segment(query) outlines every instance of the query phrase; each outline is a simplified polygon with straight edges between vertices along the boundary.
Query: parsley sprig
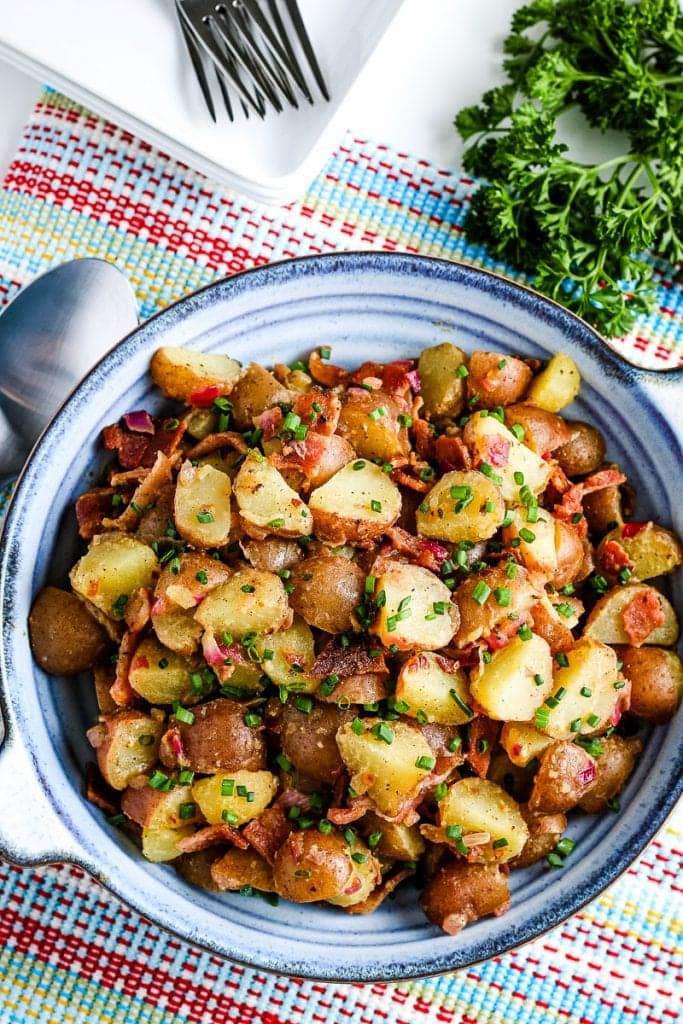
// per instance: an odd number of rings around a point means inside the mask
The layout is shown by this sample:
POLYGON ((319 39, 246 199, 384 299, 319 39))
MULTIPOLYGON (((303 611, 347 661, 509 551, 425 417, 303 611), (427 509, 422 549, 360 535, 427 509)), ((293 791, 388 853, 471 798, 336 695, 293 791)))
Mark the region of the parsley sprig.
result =
POLYGON ((537 288, 569 307, 610 336, 627 332, 638 315, 650 311, 654 302, 653 269, 638 255, 651 248, 673 264, 683 259, 683 23, 683 15, 676 0, 534 0, 514 13, 511 33, 505 41, 507 83, 484 94, 481 104, 461 110, 454 121, 461 137, 472 141, 463 158, 467 172, 489 179, 474 196, 466 227, 470 240, 486 244, 491 254, 533 276, 537 288), (623 153, 601 163, 585 163, 572 159, 558 134, 558 118, 575 107, 597 133, 615 129, 623 134, 623 153))

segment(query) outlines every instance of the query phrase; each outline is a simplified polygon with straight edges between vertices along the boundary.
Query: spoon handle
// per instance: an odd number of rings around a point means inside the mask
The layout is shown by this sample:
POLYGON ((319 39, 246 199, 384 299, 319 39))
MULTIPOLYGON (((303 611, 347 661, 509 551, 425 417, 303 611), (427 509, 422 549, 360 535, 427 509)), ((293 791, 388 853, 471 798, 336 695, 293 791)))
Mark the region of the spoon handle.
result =
POLYGON ((11 426, 4 412, 0 408, 0 478, 2 483, 6 483, 4 476, 16 477, 28 454, 25 443, 20 439, 11 426))

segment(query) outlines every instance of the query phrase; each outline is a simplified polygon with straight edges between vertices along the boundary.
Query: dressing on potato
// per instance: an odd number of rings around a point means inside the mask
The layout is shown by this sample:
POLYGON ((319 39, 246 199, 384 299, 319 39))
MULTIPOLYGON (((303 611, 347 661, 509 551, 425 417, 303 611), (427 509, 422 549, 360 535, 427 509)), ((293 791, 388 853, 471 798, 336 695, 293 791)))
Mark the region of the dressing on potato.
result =
POLYGON ((63 676, 93 668, 99 719, 87 732, 96 762, 88 795, 119 810, 149 861, 173 864, 184 879, 217 893, 259 891, 301 902, 321 901, 352 913, 369 913, 410 876, 418 874, 427 918, 450 933, 509 904, 508 870, 561 864, 570 844, 559 842, 574 813, 600 814, 629 798, 628 783, 641 751, 640 720, 670 721, 683 697, 683 664, 673 648, 679 633, 678 617, 657 580, 681 566, 683 547, 672 531, 649 520, 632 521, 627 482, 595 427, 562 414, 579 392, 579 370, 563 353, 542 367, 518 354, 464 350, 447 341, 411 358, 347 369, 334 365, 323 343, 304 364, 243 367, 229 356, 165 348, 155 354, 150 372, 171 405, 163 454, 145 451, 145 417, 127 418, 103 431, 110 459, 102 479, 76 505, 80 536, 89 544, 70 572, 71 592, 47 586, 33 604, 29 626, 35 658, 44 669, 63 676))

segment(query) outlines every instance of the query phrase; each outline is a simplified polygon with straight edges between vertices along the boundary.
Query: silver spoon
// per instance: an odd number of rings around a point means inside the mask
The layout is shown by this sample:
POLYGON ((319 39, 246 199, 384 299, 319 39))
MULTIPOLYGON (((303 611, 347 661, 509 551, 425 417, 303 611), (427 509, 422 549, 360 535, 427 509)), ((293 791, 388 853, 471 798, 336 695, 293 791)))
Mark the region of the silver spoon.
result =
POLYGON ((138 325, 137 304, 130 282, 114 265, 101 259, 83 258, 62 264, 41 275, 21 290, 0 316, 0 476, 13 476, 19 471, 40 434, 66 398, 92 367, 112 346, 138 325))

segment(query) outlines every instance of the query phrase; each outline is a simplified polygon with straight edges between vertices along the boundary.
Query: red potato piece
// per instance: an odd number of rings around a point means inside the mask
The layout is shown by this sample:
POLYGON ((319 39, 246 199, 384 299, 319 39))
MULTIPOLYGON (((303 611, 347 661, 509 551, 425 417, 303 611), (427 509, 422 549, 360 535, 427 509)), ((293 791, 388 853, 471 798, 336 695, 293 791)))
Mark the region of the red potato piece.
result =
POLYGON ((506 876, 497 865, 476 865, 458 861, 450 861, 440 867, 424 888, 420 902, 425 913, 430 921, 451 935, 456 935, 469 923, 492 914, 499 916, 509 908, 510 896, 506 876))
POLYGON ((529 807, 531 811, 553 814, 563 813, 575 807, 596 783, 597 769, 595 760, 583 749, 570 741, 562 741, 552 744, 540 754, 540 762, 529 801, 529 807))
POLYGON ((96 752, 98 767, 104 779, 113 789, 124 790, 134 778, 148 771, 157 761, 160 737, 164 727, 163 715, 157 712, 149 715, 135 710, 124 710, 92 727, 87 733, 87 738, 96 752))
POLYGON ((262 892, 274 892, 274 887, 272 869, 268 863, 253 850, 243 850, 235 848, 230 850, 212 864, 211 869, 211 876, 216 886, 219 891, 238 891, 244 886, 250 886, 262 892))
POLYGON ((635 767, 639 755, 642 750, 642 742, 636 738, 625 739, 615 735, 600 740, 604 752, 596 759, 597 777, 593 786, 579 802, 579 807, 584 811, 591 814, 601 813, 608 809, 608 802, 622 792, 635 767))
POLYGON ((519 868, 528 866, 541 860, 553 851, 567 826, 567 819, 563 813, 549 814, 538 813, 532 810, 526 805, 520 805, 520 810, 529 830, 529 836, 520 854, 510 862, 511 867, 519 868))
POLYGON ((47 673, 60 676, 73 676, 90 668, 105 655, 108 644, 107 634, 100 624, 91 616, 83 603, 73 593, 49 586, 38 593, 29 616, 29 635, 34 658, 47 673))
POLYGON ((516 403, 505 407, 505 422, 508 427, 518 424, 524 431, 523 442, 532 450, 542 456, 553 451, 568 441, 570 437, 570 431, 564 420, 558 415, 542 408, 526 403, 516 403))
POLYGON ((336 741, 336 735, 339 728, 354 717, 351 712, 343 712, 335 706, 315 706, 309 714, 305 714, 288 703, 284 708, 281 718, 280 739, 282 751, 302 775, 316 782, 332 785, 343 770, 344 766, 336 741))
POLYGON ((249 727, 244 722, 246 707, 238 702, 222 698, 205 703, 193 709, 194 719, 192 724, 175 721, 175 728, 178 734, 182 753, 178 761, 182 766, 201 773, 212 774, 219 771, 235 771, 240 769, 256 771, 266 768, 266 750, 262 730, 249 727))
POLYGON ((675 652, 657 647, 627 647, 620 646, 616 648, 618 657, 622 662, 621 672, 631 686, 630 709, 635 715, 657 723, 665 723, 673 718, 683 698, 683 665, 680 658, 675 652))
POLYGON ((521 360, 514 357, 488 352, 474 351, 470 359, 467 386, 469 398, 478 397, 478 404, 488 409, 511 404, 520 400, 526 391, 532 379, 532 372, 529 366, 521 360))

